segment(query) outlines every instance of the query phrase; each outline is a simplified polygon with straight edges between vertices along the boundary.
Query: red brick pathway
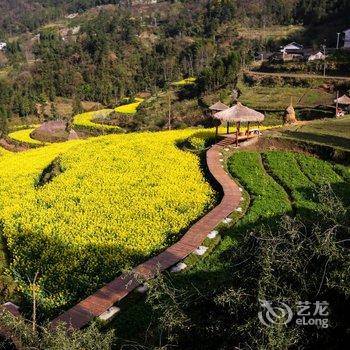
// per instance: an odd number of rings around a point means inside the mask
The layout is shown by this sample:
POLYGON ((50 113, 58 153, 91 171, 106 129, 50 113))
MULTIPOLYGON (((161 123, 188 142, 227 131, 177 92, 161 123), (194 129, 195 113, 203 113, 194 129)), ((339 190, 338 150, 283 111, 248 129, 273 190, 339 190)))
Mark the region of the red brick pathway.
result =
POLYGON ((235 141, 227 138, 216 144, 207 151, 207 162, 209 170, 221 186, 224 194, 221 203, 193 225, 179 241, 161 253, 136 267, 131 273, 123 274, 55 319, 52 321, 53 326, 59 322, 65 322, 68 326, 79 329, 85 326, 91 321, 106 311, 140 285, 140 279, 145 280, 151 279, 159 271, 163 271, 184 259, 196 249, 204 241, 207 236, 219 223, 233 212, 239 205, 241 198, 241 193, 237 185, 225 171, 220 160, 220 153, 224 147, 235 141))

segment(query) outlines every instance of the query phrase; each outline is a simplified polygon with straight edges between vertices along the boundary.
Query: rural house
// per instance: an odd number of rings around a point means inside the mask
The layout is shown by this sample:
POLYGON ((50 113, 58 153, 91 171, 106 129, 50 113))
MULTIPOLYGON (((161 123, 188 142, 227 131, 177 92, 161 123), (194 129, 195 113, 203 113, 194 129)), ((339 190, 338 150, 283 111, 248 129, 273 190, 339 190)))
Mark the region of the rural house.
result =
POLYGON ((304 58, 304 55, 303 46, 294 42, 291 43, 283 47, 282 46, 280 51, 282 54, 282 59, 283 61, 287 61, 300 60, 304 58))
POLYGON ((3 50, 7 45, 5 42, 0 42, 0 50, 3 50))

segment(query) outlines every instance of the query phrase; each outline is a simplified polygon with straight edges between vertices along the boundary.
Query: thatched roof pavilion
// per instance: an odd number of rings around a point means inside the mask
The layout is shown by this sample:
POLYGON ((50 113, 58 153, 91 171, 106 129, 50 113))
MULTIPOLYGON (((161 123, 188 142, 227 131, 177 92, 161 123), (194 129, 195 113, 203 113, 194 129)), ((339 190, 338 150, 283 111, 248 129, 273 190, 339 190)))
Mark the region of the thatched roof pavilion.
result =
POLYGON ((251 122, 262 122, 265 118, 264 114, 261 113, 247 107, 238 102, 235 106, 214 114, 214 118, 215 118, 227 123, 227 132, 229 135, 229 124, 233 122, 237 124, 236 135, 236 143, 238 147, 238 135, 240 127, 240 124, 245 122, 248 123, 248 128, 247 132, 249 132, 249 127, 251 122))
POLYGON ((343 105, 350 105, 350 97, 346 96, 348 95, 344 95, 334 100, 335 103, 343 105))
POLYGON ((229 107, 220 101, 219 101, 213 105, 209 107, 210 110, 214 112, 218 112, 223 111, 229 108, 229 107))
POLYGON ((241 123, 244 122, 260 122, 264 121, 265 116, 261 113, 242 105, 239 101, 236 105, 223 111, 214 114, 214 117, 221 120, 221 121, 241 123))

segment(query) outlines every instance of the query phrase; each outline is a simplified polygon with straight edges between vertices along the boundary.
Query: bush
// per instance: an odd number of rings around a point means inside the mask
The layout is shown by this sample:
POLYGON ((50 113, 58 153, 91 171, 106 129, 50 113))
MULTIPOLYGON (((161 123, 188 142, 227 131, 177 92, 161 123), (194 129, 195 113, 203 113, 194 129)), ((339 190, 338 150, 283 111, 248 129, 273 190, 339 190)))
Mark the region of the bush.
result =
POLYGON ((195 133, 188 139, 189 148, 199 151, 203 150, 208 147, 214 143, 215 143, 215 133, 212 131, 203 131, 195 133))
POLYGON ((50 328, 50 325, 43 327, 37 327, 37 330, 33 330, 32 324, 19 317, 15 317, 5 311, 0 313, 0 320, 1 330, 5 329, 11 336, 6 345, 10 347, 11 339, 18 349, 29 350, 29 349, 44 350, 96 350, 111 350, 114 342, 114 331, 109 331, 105 333, 100 332, 95 323, 81 331, 77 330, 70 330, 69 334, 67 334, 67 329, 64 325, 60 325, 54 329, 55 328, 50 328))

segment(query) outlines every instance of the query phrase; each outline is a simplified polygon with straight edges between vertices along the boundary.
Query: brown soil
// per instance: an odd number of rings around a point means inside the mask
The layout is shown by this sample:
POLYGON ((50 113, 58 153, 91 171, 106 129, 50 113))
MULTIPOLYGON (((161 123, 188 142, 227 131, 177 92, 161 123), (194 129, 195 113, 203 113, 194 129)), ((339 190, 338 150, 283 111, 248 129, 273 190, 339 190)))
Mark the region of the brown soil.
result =
POLYGON ((12 143, 8 140, 4 139, 0 139, 0 146, 9 151, 14 152, 19 152, 26 151, 31 148, 29 146, 21 145, 13 143, 12 143))
POLYGON ((262 152, 267 151, 278 150, 307 153, 304 149, 293 142, 292 141, 273 138, 263 136, 259 138, 258 142, 255 143, 244 148, 247 150, 254 151, 258 151, 262 152))

